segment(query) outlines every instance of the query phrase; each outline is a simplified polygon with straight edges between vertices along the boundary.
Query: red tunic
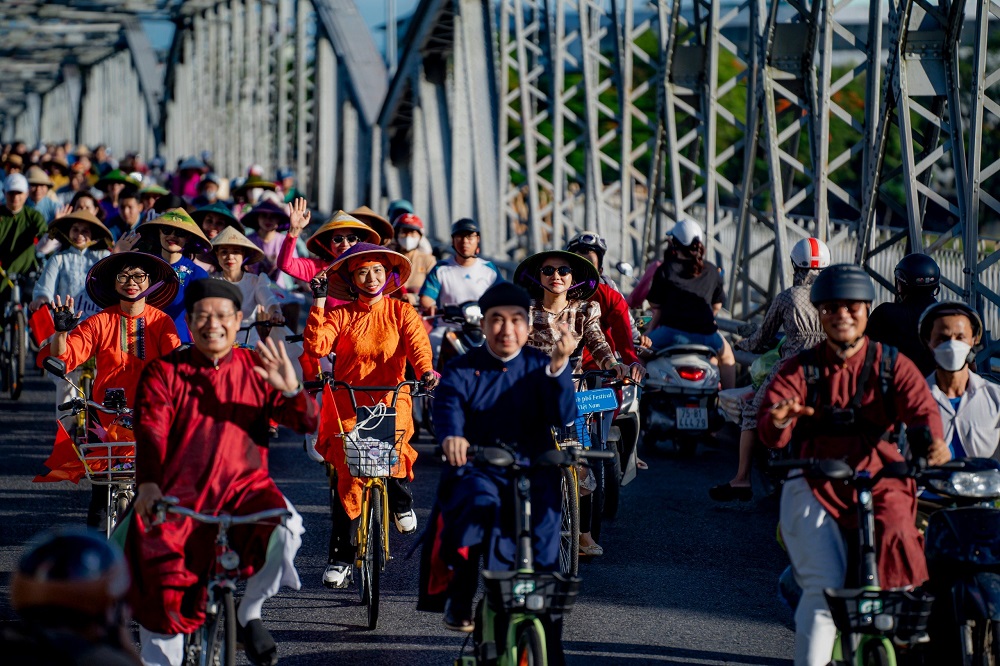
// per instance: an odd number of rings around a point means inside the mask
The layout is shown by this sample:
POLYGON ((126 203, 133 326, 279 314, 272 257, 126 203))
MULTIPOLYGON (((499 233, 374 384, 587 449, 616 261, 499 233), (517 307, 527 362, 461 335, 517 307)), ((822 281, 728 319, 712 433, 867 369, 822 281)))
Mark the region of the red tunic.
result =
MULTIPOLYGON (((165 496, 177 496, 181 505, 200 512, 244 514, 286 506, 282 495, 268 474, 266 454, 269 418, 302 434, 317 429, 319 411, 314 400, 303 391, 289 400, 252 372, 259 359, 248 349, 235 349, 215 365, 199 351, 191 347, 150 363, 143 373, 137 397, 136 436, 136 483, 156 482, 165 496)), ((168 634, 191 632, 203 623, 204 584, 213 564, 216 528, 174 518, 146 533, 137 516, 130 530, 126 549, 133 572, 133 606, 137 620, 149 630, 168 634)), ((229 535, 247 573, 261 566, 273 526, 233 529, 229 535)))
MULTIPOLYGON (((912 480, 884 479, 874 489, 880 577, 883 588, 922 583, 927 577, 922 538, 915 526, 915 485, 912 480)), ((895 444, 875 436, 838 437, 821 434, 801 442, 800 458, 843 459, 858 470, 867 470, 873 475, 882 469, 884 463, 903 460, 895 444)), ((894 372, 895 411, 897 418, 909 427, 928 426, 934 439, 943 437, 939 412, 925 380, 912 362, 900 353, 894 372)), ((774 448, 788 446, 796 428, 777 429, 773 424, 769 412, 772 404, 793 396, 806 403, 807 385, 802 366, 802 356, 788 358, 775 375, 764 396, 758 416, 758 434, 765 445, 774 448)), ((817 346, 821 380, 827 388, 832 407, 846 407, 854 394, 870 341, 866 337, 858 352, 844 362, 838 358, 825 342, 817 346)), ((856 493, 850 486, 810 478, 809 482, 817 499, 844 528, 857 528, 856 493)), ((874 361, 876 369, 863 393, 861 411, 864 419, 886 429, 893 425, 886 413, 876 376, 882 353, 879 348, 874 361)))

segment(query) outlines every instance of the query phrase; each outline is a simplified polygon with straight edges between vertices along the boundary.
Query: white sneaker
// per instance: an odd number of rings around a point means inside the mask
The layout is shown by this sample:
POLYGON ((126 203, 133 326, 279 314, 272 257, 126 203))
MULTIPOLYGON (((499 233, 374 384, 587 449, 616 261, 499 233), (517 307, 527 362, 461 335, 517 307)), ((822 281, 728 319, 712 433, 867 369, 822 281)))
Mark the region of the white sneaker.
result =
POLYGON ((327 566, 322 578, 322 582, 325 587, 336 589, 346 588, 352 581, 352 565, 343 563, 332 563, 327 566))
POLYGON ((407 534, 414 533, 417 529, 417 519, 414 511, 412 509, 406 512, 394 514, 394 520, 396 528, 400 533, 407 534))
POLYGON ((323 457, 316 449, 317 436, 313 435, 305 435, 303 445, 308 457, 313 461, 319 463, 323 463, 326 461, 323 457))

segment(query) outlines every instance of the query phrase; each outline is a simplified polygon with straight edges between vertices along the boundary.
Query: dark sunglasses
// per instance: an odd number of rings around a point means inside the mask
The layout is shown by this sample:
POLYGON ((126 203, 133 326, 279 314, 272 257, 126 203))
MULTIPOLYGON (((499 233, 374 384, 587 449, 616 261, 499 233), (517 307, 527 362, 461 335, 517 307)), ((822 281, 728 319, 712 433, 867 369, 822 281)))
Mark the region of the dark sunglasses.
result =
POLYGON ((557 267, 547 266, 542 267, 540 271, 543 276, 550 277, 557 273, 561 276, 566 276, 572 274, 572 268, 566 265, 557 267))
POLYGON ((335 244, 340 244, 346 239, 348 243, 352 244, 356 244, 359 240, 359 236, 352 234, 347 235, 336 235, 331 237, 332 243, 335 244))
POLYGON ((179 239, 187 239, 191 237, 191 235, 189 232, 170 227, 162 229, 164 236, 172 236, 179 239))

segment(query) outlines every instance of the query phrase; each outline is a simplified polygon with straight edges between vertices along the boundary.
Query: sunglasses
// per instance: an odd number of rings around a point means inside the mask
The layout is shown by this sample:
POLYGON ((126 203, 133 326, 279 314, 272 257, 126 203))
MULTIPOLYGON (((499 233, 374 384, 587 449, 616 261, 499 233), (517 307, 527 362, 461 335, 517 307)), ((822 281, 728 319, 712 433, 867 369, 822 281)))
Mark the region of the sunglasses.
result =
POLYGON ((170 236, 174 237, 178 239, 187 239, 191 237, 190 233, 185 231, 173 228, 166 228, 161 232, 165 236, 170 236))
POLYGON ((550 277, 557 273, 561 276, 566 276, 572 274, 572 268, 566 265, 557 267, 549 266, 545 266, 540 269, 541 274, 547 277, 550 277))
POLYGON ((335 235, 331 237, 332 244, 338 244, 342 243, 346 239, 347 242, 351 244, 356 244, 360 240, 358 236, 354 234, 347 235, 335 235))

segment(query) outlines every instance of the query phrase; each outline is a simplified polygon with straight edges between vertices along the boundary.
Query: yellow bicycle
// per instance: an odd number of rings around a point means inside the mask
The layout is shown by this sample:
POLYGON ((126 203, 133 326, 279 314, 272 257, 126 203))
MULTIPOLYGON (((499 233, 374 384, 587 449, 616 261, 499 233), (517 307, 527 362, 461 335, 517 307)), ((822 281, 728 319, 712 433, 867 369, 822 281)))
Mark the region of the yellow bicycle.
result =
POLYGON ((358 573, 359 594, 367 612, 367 626, 371 631, 377 627, 380 603, 380 577, 387 561, 392 559, 389 553, 389 530, 390 520, 386 479, 398 475, 402 461, 401 450, 404 432, 395 428, 395 407, 400 391, 407 386, 411 388, 411 396, 419 396, 424 384, 418 381, 404 381, 395 386, 353 386, 337 380, 326 380, 326 382, 309 382, 305 385, 311 390, 328 382, 333 389, 347 389, 357 416, 357 422, 353 430, 342 434, 347 465, 351 476, 364 481, 356 537, 355 567, 358 573), (389 405, 379 402, 373 407, 358 406, 355 396, 356 390, 367 394, 392 392, 393 396, 389 405))

